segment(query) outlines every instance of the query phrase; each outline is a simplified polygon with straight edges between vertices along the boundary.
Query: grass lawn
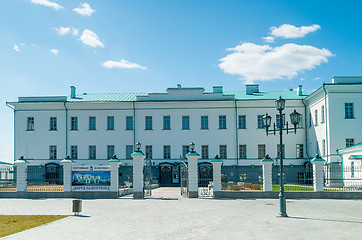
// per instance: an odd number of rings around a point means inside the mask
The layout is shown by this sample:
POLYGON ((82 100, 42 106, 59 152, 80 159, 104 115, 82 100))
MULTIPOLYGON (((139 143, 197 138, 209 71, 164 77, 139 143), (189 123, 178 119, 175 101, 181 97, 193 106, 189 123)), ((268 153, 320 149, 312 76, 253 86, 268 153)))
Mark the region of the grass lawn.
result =
POLYGON ((54 221, 67 217, 67 215, 0 215, 0 238, 5 236, 29 229, 38 226, 54 221))
MULTIPOLYGON (((299 186, 292 186, 284 185, 284 191, 314 191, 314 188, 313 187, 299 186)), ((280 189, 280 185, 272 185, 272 191, 279 191, 280 189)))

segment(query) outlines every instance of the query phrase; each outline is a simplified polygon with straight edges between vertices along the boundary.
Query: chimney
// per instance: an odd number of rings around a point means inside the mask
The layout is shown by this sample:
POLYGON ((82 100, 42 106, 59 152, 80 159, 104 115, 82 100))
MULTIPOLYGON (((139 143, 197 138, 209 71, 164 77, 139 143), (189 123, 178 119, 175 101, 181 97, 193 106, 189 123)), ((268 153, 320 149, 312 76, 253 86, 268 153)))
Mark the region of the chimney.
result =
POLYGON ((70 94, 71 98, 74 98, 72 99, 76 98, 76 88, 73 86, 69 87, 71 88, 71 96, 70 94))
POLYGON ((259 84, 247 84, 246 87, 246 94, 249 95, 253 95, 253 93, 259 93, 259 84))
POLYGON ((223 93, 223 86, 213 86, 213 93, 223 93))
POLYGON ((181 84, 177 84, 177 88, 182 88, 181 84))
POLYGON ((302 90, 302 85, 298 85, 297 91, 297 95, 300 96, 302 96, 303 95, 302 90))

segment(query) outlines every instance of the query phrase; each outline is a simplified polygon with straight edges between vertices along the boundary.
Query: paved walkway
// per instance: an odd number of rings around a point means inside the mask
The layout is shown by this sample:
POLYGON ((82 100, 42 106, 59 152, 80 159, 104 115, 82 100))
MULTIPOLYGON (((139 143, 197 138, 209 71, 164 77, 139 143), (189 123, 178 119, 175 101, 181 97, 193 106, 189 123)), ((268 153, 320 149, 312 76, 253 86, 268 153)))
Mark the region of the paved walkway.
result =
MULTIPOLYGON (((83 200, 83 211, 80 217, 73 216, 45 225, 6 237, 5 239, 100 239, 236 239, 336 239, 362 239, 362 200, 287 200, 287 207, 289 218, 277 218, 276 216, 279 211, 279 203, 277 199, 242 200, 187 199, 178 195, 177 189, 161 188, 153 191, 153 198, 137 200, 127 198, 108 200, 83 200), (170 193, 165 196, 161 193, 170 193)), ((6 215, 19 214, 71 214, 72 199, 0 199, 0 214, 6 215)))

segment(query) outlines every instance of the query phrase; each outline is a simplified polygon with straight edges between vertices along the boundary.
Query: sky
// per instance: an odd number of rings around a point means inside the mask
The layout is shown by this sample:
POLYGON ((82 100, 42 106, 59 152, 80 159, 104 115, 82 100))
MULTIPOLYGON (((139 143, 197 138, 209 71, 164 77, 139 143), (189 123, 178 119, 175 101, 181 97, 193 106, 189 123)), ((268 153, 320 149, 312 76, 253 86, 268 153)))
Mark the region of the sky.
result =
POLYGON ((300 83, 305 91, 313 91, 336 76, 362 76, 361 58, 362 54, 362 2, 347 0, 343 1, 243 0, 126 0, 0 0, 0 79, 1 83, 0 106, 0 161, 13 162, 13 111, 6 106, 6 102, 17 101, 18 96, 29 96, 70 95, 70 86, 75 85, 78 93, 145 92, 165 92, 166 88, 173 87, 180 83, 183 87, 203 87, 208 91, 212 91, 212 86, 222 85, 225 92, 244 91, 247 83, 260 84, 260 91, 295 89, 300 83))

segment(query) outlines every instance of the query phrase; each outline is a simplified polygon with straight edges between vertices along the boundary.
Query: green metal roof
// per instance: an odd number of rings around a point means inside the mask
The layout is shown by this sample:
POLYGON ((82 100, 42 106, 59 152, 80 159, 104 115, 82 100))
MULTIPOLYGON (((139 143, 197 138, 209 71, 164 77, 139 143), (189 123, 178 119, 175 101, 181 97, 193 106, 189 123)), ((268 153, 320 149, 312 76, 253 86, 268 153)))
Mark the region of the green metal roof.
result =
POLYGON ((239 100, 275 100, 279 98, 279 96, 287 100, 300 100, 305 98, 311 93, 307 92, 309 93, 304 92, 303 95, 299 96, 296 91, 274 91, 264 92, 254 93, 251 95, 247 95, 245 91, 241 92, 228 92, 223 94, 226 95, 234 94, 236 99, 239 100))
POLYGON ((351 155, 352 158, 357 159, 362 159, 362 155, 351 155))
POLYGON ((6 162, 0 161, 0 164, 9 165, 14 165, 14 164, 6 162))

